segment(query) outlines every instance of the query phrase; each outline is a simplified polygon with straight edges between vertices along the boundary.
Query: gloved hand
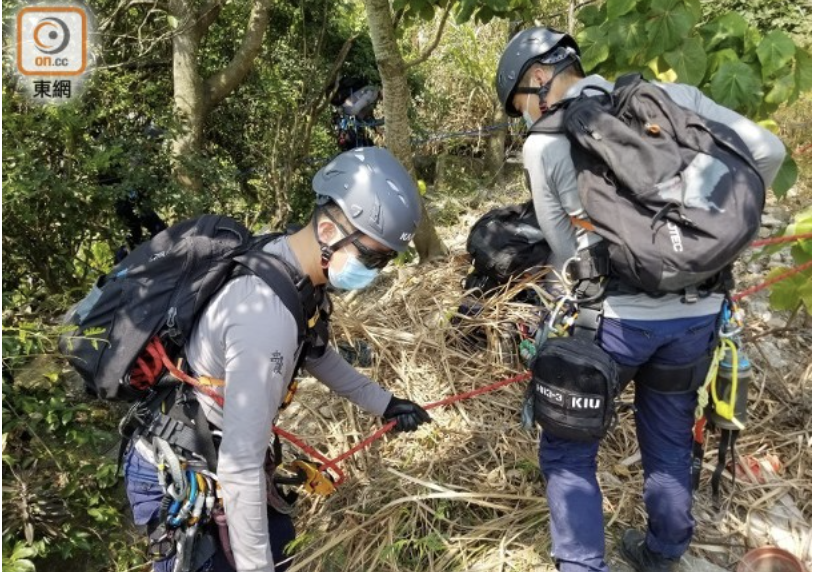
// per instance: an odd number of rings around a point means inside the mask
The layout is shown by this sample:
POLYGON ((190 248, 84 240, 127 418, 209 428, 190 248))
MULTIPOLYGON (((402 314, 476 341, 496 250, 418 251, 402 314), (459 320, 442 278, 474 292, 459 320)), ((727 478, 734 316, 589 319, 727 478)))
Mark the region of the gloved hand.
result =
POLYGON ((384 419, 389 421, 396 420, 395 430, 399 432, 406 431, 413 431, 417 429, 419 425, 431 421, 431 417, 422 407, 411 401, 398 398, 393 395, 383 415, 384 419))

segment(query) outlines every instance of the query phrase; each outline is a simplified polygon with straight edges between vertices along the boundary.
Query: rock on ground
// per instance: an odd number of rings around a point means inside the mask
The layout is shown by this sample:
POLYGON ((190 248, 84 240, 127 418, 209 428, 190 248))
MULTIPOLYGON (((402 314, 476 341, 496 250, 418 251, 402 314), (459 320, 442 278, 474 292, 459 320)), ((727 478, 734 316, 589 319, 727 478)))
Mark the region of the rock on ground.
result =
MULTIPOLYGON (((689 555, 684 555, 682 558, 679 572, 727 572, 726 569, 722 568, 703 559, 689 555)), ((633 568, 623 560, 619 559, 613 560, 609 561, 610 572, 636 572, 633 568)))

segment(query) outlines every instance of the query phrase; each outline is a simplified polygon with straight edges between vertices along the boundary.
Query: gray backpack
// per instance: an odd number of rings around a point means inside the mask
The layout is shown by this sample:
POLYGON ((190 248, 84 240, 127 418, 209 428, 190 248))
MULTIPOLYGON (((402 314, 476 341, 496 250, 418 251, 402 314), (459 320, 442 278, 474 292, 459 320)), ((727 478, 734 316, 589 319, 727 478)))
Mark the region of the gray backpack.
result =
POLYGON ((652 293, 681 292, 714 279, 735 260, 757 234, 765 199, 765 185, 744 142, 730 127, 707 119, 674 103, 662 89, 643 80, 637 73, 619 77, 611 93, 596 87, 586 88, 580 96, 557 105, 532 126, 529 133, 565 133, 570 142, 580 197, 589 219, 588 226, 607 241, 610 273, 632 287, 652 293))

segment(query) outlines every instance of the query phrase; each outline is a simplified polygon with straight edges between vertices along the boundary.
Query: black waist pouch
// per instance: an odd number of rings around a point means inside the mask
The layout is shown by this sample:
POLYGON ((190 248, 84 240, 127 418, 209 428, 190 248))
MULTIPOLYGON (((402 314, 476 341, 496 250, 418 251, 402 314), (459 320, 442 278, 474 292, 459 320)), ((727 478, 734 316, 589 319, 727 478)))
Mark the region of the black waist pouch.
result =
POLYGON ((602 439, 616 419, 616 401, 619 391, 619 378, 616 364, 608 354, 592 341, 578 337, 549 339, 539 351, 532 365, 531 388, 533 392, 534 416, 545 432, 554 436, 570 440, 588 442, 602 439))

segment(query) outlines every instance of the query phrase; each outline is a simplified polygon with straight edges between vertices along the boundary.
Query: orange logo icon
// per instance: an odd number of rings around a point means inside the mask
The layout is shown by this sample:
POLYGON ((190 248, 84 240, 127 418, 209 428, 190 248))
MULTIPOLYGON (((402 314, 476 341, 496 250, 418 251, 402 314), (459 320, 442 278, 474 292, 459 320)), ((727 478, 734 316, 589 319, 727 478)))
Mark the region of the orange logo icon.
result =
POLYGON ((82 74, 87 66, 88 20, 85 10, 77 6, 35 6, 21 9, 17 15, 16 29, 17 45, 17 67, 20 73, 27 76, 76 76, 82 74))

